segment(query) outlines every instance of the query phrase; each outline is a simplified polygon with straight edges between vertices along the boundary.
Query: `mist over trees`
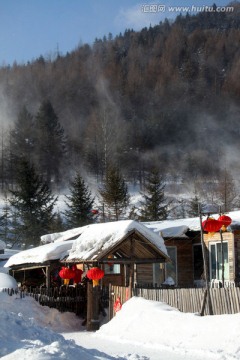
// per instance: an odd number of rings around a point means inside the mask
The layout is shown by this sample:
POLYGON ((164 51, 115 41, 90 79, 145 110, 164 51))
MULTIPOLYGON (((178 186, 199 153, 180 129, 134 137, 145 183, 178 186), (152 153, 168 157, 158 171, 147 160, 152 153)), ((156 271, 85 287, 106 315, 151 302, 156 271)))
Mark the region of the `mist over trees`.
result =
MULTIPOLYGON (((0 69, 1 146, 0 177, 2 190, 15 185, 15 165, 23 156, 32 162, 42 177, 53 190, 66 186, 72 179, 72 174, 83 168, 100 183, 104 181, 109 164, 114 163, 120 169, 126 181, 139 183, 143 187, 149 171, 153 166, 159 168, 169 182, 184 181, 203 192, 202 182, 206 183, 205 190, 210 197, 209 184, 218 183, 224 193, 224 181, 221 174, 224 166, 232 179, 238 178, 240 171, 239 154, 240 148, 239 136, 240 102, 240 5, 235 1, 233 12, 205 12, 194 15, 179 15, 173 23, 167 20, 138 32, 128 29, 114 38, 110 34, 102 39, 96 39, 92 47, 86 44, 65 55, 55 54, 46 58, 42 56, 26 64, 2 65, 0 69)), ((222 198, 222 204, 228 208, 229 204, 222 198)), ((225 179, 225 192, 228 183, 225 179)))

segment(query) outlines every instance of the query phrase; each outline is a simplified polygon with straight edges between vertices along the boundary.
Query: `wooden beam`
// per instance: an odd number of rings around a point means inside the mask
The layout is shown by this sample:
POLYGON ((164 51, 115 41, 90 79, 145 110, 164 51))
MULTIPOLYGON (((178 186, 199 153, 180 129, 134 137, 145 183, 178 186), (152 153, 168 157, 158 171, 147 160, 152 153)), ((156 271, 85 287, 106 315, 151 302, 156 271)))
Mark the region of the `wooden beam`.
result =
POLYGON ((141 259, 137 258, 133 259, 126 258, 124 259, 110 259, 112 260, 107 259, 103 259, 98 262, 104 264, 109 263, 109 261, 114 264, 146 264, 151 263, 149 264, 156 263, 164 263, 165 261, 165 259, 163 257, 162 259, 158 258, 147 258, 141 259))

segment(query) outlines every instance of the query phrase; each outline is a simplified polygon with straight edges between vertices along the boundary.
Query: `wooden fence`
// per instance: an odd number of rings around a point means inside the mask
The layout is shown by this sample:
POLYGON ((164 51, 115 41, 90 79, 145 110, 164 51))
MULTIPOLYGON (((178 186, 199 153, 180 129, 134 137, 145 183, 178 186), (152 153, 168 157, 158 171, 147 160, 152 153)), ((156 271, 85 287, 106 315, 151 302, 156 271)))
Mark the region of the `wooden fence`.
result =
MULTIPOLYGON (((132 296, 138 296, 150 300, 165 302, 171 306, 176 308, 183 312, 196 313, 201 313, 204 297, 206 297, 206 305, 203 314, 210 315, 209 304, 211 303, 213 315, 229 314, 240 313, 240 287, 218 288, 210 288, 209 291, 210 303, 205 290, 204 288, 171 289, 155 288, 135 288, 131 291, 128 287, 115 286, 109 285, 110 286, 101 288, 100 302, 103 309, 109 307, 109 320, 115 315, 114 305, 118 297, 122 305, 132 296)), ((62 312, 67 311, 73 312, 77 315, 85 318, 87 310, 87 296, 85 287, 62 287, 58 288, 34 288, 27 291, 18 291, 21 297, 31 296, 41 304, 57 309, 62 312)), ((8 291, 10 296, 13 293, 8 291)))
MULTIPOLYGON (((166 289, 134 288, 129 297, 129 288, 115 286, 111 286, 110 293, 112 297, 110 303, 109 315, 110 317, 114 316, 113 306, 118 296, 122 304, 124 304, 130 296, 137 296, 150 300, 165 302, 171 306, 176 308, 183 312, 200 313, 202 309, 203 301, 206 291, 204 288, 180 289, 166 289)), ((212 307, 213 315, 229 314, 240 313, 240 288, 236 287, 232 288, 210 288, 209 291, 210 300, 212 307)), ((206 305, 203 314, 208 316, 210 313, 208 296, 206 299, 206 305)))
MULTIPOLYGON (((20 288, 15 290, 11 289, 4 289, 3 291, 7 292, 10 296, 14 294, 18 294, 21 298, 28 297, 32 297, 43 306, 47 306, 51 308, 55 308, 62 312, 70 311, 75 313, 78 315, 85 315, 87 311, 87 288, 84 286, 79 286, 75 287, 69 286, 62 286, 60 287, 55 287, 49 288, 41 287, 37 287, 25 289, 20 288)), ((109 286, 105 286, 100 289, 100 308, 108 308, 109 304, 109 286)))

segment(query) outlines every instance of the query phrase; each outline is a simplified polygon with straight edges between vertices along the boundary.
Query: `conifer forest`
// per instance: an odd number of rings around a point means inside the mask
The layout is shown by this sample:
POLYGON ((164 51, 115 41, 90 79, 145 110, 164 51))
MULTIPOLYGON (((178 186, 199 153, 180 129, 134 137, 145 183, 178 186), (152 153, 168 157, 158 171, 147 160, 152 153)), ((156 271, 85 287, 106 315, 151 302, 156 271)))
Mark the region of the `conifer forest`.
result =
MULTIPOLYGON (((82 209, 87 209, 89 215, 96 204, 105 204, 104 216, 108 219, 124 217, 124 208, 130 209, 125 217, 156 220, 141 203, 141 211, 131 204, 129 190, 137 186, 144 200, 157 192, 163 218, 195 215, 197 201, 218 201, 227 211, 240 208, 239 187, 240 165, 240 2, 233 2, 234 12, 202 12, 195 15, 179 15, 174 21, 166 20, 137 32, 129 28, 115 37, 110 33, 101 39, 97 37, 93 45, 82 44, 63 56, 59 51, 35 59, 23 64, 15 63, 10 66, 4 63, 0 67, 0 111, 1 128, 0 185, 2 197, 11 200, 4 205, 0 218, 2 233, 8 233, 13 228, 10 238, 19 239, 32 218, 20 200, 27 181, 32 178, 33 190, 37 197, 43 192, 44 198, 41 208, 33 211, 45 211, 44 223, 35 222, 38 234, 64 228, 62 213, 55 214, 53 223, 51 215, 57 194, 68 194, 66 216, 70 224, 81 225, 76 222, 77 198, 85 200, 82 209), (119 192, 113 191, 109 182, 111 175, 119 192), (11 212, 11 226, 5 222, 9 211, 11 212), (29 178, 23 176, 23 169, 29 172, 29 178), (22 213, 21 221, 13 216, 22 213), (150 186, 152 178, 158 186, 150 186)), ((84 214, 84 223, 94 221, 95 217, 84 214)), ((29 234, 29 244, 34 235, 29 234)), ((155 207, 155 215, 160 212, 155 207)))

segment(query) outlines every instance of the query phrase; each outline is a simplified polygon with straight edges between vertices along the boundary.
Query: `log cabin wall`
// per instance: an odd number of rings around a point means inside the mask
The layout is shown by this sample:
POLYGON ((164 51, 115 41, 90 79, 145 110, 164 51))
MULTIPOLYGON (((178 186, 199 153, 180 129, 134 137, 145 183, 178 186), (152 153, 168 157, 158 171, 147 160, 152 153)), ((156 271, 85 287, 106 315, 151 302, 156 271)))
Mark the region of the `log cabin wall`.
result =
MULTIPOLYGON (((110 284, 114 286, 126 286, 125 281, 125 273, 124 266, 122 263, 120 266, 120 273, 110 274, 106 272, 104 277, 103 277, 101 281, 103 286, 107 286, 110 284)), ((103 270, 105 270, 104 266, 103 265, 103 270)))
POLYGON ((138 264, 136 267, 136 283, 143 286, 146 285, 153 284, 153 264, 138 264))

